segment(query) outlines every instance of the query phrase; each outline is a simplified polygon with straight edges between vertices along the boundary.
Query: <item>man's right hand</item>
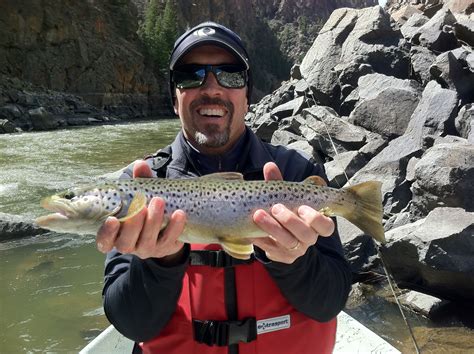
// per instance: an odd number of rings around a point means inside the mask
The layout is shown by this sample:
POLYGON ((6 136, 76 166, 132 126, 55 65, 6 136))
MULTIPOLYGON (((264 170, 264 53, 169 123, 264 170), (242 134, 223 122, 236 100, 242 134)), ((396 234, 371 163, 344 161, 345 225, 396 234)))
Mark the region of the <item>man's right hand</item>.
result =
MULTIPOLYGON (((164 219, 165 202, 162 198, 154 197, 147 206, 141 212, 129 219, 121 223, 114 217, 109 217, 98 231, 96 239, 97 248, 104 253, 111 251, 115 247, 121 254, 133 254, 143 259, 150 258, 158 258, 162 263, 170 265, 179 262, 180 258, 183 253, 183 243, 177 240, 185 228, 186 218, 186 214, 181 210, 176 210, 171 216, 165 229, 160 232, 164 219)), ((137 177, 148 178, 153 176, 151 169, 145 161, 139 161, 134 164, 133 171, 133 178, 137 177)))

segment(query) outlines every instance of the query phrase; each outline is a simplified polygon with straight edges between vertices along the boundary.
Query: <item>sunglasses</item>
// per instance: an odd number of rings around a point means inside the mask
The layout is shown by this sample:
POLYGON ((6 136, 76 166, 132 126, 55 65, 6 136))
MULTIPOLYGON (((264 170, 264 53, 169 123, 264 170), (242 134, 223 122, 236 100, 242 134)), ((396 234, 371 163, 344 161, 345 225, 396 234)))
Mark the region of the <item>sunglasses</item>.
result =
POLYGON ((210 65, 188 64, 186 65, 182 65, 172 71, 172 80, 178 89, 183 89, 196 88, 203 85, 207 77, 209 72, 212 72, 215 76, 220 86, 227 88, 242 88, 246 86, 247 80, 247 71, 240 65, 227 64, 221 65, 210 65))

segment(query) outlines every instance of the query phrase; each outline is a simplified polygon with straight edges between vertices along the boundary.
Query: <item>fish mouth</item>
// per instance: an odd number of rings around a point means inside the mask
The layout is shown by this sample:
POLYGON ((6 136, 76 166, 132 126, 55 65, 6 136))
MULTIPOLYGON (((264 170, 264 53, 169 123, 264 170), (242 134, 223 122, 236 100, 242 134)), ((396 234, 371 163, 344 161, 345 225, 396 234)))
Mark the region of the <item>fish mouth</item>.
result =
POLYGON ((51 214, 54 215, 58 214, 60 217, 68 219, 69 218, 74 218, 74 216, 77 216, 77 212, 70 206, 70 200, 66 199, 56 196, 51 196, 53 197, 48 197, 42 200, 40 205, 45 209, 53 212, 57 214, 51 214))
POLYGON ((55 213, 36 218, 35 221, 36 225, 37 225, 42 228, 46 228, 53 223, 62 222, 70 220, 67 216, 59 213, 55 213))

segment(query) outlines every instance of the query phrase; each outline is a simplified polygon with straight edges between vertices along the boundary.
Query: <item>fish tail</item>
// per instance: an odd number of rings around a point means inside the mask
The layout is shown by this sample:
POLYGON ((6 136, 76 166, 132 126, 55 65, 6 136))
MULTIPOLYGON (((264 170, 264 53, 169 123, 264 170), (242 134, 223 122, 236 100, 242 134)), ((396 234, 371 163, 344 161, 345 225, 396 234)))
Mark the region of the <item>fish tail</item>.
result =
POLYGON ((381 187, 382 183, 378 181, 368 181, 343 189, 352 195, 355 201, 355 208, 341 208, 340 215, 358 227, 367 234, 371 236, 381 243, 385 243, 386 242, 382 223, 383 211, 381 187))

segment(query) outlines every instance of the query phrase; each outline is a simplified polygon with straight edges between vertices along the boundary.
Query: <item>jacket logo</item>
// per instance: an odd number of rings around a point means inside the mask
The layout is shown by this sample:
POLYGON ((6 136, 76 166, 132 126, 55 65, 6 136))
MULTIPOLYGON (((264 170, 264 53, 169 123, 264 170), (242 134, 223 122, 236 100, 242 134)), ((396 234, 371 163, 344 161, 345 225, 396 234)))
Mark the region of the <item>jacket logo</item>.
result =
POLYGON ((283 315, 285 316, 273 317, 275 318, 264 319, 257 321, 257 334, 259 334, 280 330, 290 328, 291 324, 290 315, 283 315))

